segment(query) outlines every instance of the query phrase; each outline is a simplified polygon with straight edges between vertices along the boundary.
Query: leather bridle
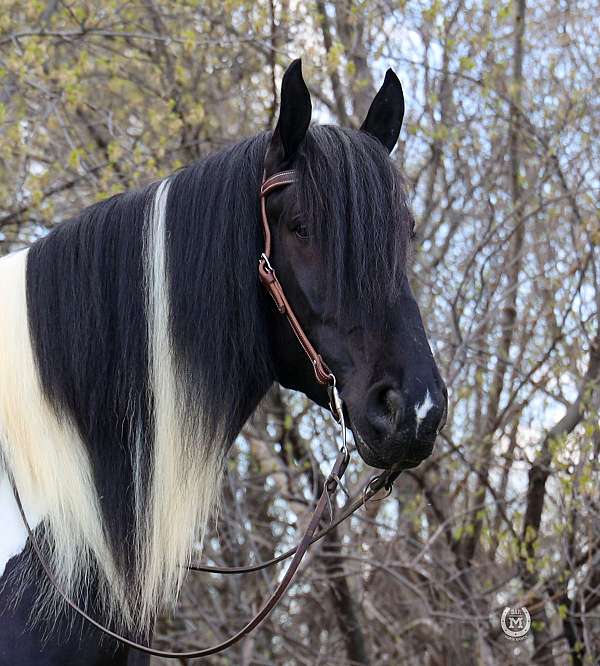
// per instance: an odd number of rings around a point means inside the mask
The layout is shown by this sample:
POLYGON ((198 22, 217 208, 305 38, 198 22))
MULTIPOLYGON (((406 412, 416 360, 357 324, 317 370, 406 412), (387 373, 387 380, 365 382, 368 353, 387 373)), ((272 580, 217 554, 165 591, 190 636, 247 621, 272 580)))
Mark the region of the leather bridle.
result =
MULTIPOLYGON (((261 218, 264 237, 264 250, 259 260, 259 277, 263 285, 274 301, 279 313, 284 314, 297 338, 313 366, 316 379, 319 383, 330 386, 335 386, 335 377, 311 343, 302 328, 295 314, 286 297, 283 289, 270 262, 271 246, 271 234, 266 209, 266 198, 272 191, 296 182, 297 175, 294 169, 277 173, 268 178, 264 179, 260 191, 261 218)), ((338 421, 340 415, 336 414, 337 406, 330 403, 334 416, 338 421)))
POLYGON ((327 386, 332 414, 341 427, 342 443, 307 527, 297 546, 270 560, 243 567, 223 567, 203 565, 189 565, 189 570, 226 574, 248 573, 260 570, 293 557, 282 579, 254 617, 238 632, 219 644, 204 649, 182 652, 171 652, 152 648, 120 635, 94 619, 64 592, 46 561, 36 537, 28 522, 13 476, 9 471, 9 477, 20 514, 33 549, 47 578, 65 603, 87 622, 103 633, 123 644, 150 655, 168 659, 191 659, 205 657, 221 652, 237 643, 261 623, 280 600, 291 583, 309 546, 333 531, 340 523, 373 498, 383 487, 390 493, 393 482, 400 472, 390 470, 375 477, 368 483, 359 497, 348 503, 338 519, 334 520, 332 514, 330 525, 317 533, 326 508, 332 506, 331 500, 349 463, 343 405, 337 389, 335 376, 318 353, 304 332, 289 302, 270 262, 271 246, 271 234, 266 211, 266 197, 274 190, 297 182, 296 171, 288 170, 263 179, 260 191, 261 218, 264 237, 264 250, 259 259, 258 273, 261 282, 274 301, 278 311, 286 317, 299 342, 312 364, 316 379, 319 383, 327 386))

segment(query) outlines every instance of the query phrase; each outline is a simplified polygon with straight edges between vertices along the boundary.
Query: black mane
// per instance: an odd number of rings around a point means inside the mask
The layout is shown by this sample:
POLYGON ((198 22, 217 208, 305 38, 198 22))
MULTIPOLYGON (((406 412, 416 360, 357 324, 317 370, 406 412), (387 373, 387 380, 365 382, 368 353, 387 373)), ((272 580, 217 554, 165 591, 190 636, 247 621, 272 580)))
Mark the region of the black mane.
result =
MULTIPOLYGON (((27 263, 27 299, 29 326, 39 378, 46 397, 60 420, 70 419, 87 448, 106 527, 118 567, 130 567, 135 528, 133 462, 137 456, 150 461, 153 443, 152 415, 148 377, 148 346, 144 291, 144 274, 142 240, 146 216, 152 204, 156 186, 117 195, 87 208, 78 217, 61 224, 30 248, 27 263)), ((146 475, 138 491, 144 497, 148 479, 146 475)))
POLYGON ((201 419, 203 428, 213 436, 232 441, 255 404, 253 398, 265 392, 274 377, 270 361, 265 317, 263 313, 266 301, 258 282, 257 267, 263 241, 259 218, 259 193, 264 159, 269 137, 266 133, 219 151, 172 176, 167 203, 167 264, 170 281, 171 329, 182 387, 188 394, 186 404, 198 406, 196 411, 182 416, 193 426, 201 419), (224 427, 226 432, 215 432, 224 427))

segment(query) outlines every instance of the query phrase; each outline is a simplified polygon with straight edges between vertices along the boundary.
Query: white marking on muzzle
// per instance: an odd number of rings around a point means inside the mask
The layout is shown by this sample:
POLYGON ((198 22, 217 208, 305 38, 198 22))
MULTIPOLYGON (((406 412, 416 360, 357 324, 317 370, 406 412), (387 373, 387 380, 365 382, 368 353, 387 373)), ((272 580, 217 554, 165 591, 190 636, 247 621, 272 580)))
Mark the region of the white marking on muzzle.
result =
POLYGON ((428 388, 423 402, 419 405, 415 405, 416 425, 416 434, 418 437, 418 433, 420 425, 423 420, 427 415, 434 405, 432 400, 428 388))

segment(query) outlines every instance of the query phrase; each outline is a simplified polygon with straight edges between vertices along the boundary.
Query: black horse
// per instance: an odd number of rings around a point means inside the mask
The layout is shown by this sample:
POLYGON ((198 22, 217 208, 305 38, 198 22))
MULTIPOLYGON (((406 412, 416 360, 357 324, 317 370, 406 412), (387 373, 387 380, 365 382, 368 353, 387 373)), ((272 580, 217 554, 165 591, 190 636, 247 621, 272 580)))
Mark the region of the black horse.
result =
POLYGON ((257 279, 257 261, 263 248, 258 195, 263 176, 294 168, 298 181, 271 193, 266 204, 273 237, 272 261, 305 332, 335 374, 359 452, 368 465, 388 469, 414 466, 430 454, 446 412, 446 391, 435 364, 405 272, 413 225, 401 179, 388 155, 398 140, 404 109, 402 88, 390 69, 360 130, 311 125, 311 100, 297 60, 284 73, 278 127, 218 152, 143 190, 125 193, 90 207, 24 251, 0 260, 0 487, 1 665, 39 665, 145 663, 145 657, 105 640, 69 613, 48 588, 31 553, 7 478, 10 470, 60 586, 110 626, 147 641, 157 613, 176 599, 195 542, 203 534, 217 493, 223 456, 273 381, 303 392, 318 404, 327 407, 328 397, 284 318, 279 316, 257 279))

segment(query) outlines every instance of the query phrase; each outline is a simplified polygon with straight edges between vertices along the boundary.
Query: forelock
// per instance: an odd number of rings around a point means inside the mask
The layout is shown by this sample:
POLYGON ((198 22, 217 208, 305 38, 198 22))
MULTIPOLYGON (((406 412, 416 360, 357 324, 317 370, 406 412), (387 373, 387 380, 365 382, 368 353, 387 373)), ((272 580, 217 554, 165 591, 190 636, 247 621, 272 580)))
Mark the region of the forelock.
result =
POLYGON ((377 140, 360 131, 320 125, 311 127, 299 151, 297 166, 300 176, 297 191, 297 206, 300 213, 310 226, 323 257, 327 310, 339 316, 350 307, 354 313, 361 312, 365 321, 379 322, 400 291, 405 270, 412 218, 408 207, 402 178, 385 149, 377 140))

